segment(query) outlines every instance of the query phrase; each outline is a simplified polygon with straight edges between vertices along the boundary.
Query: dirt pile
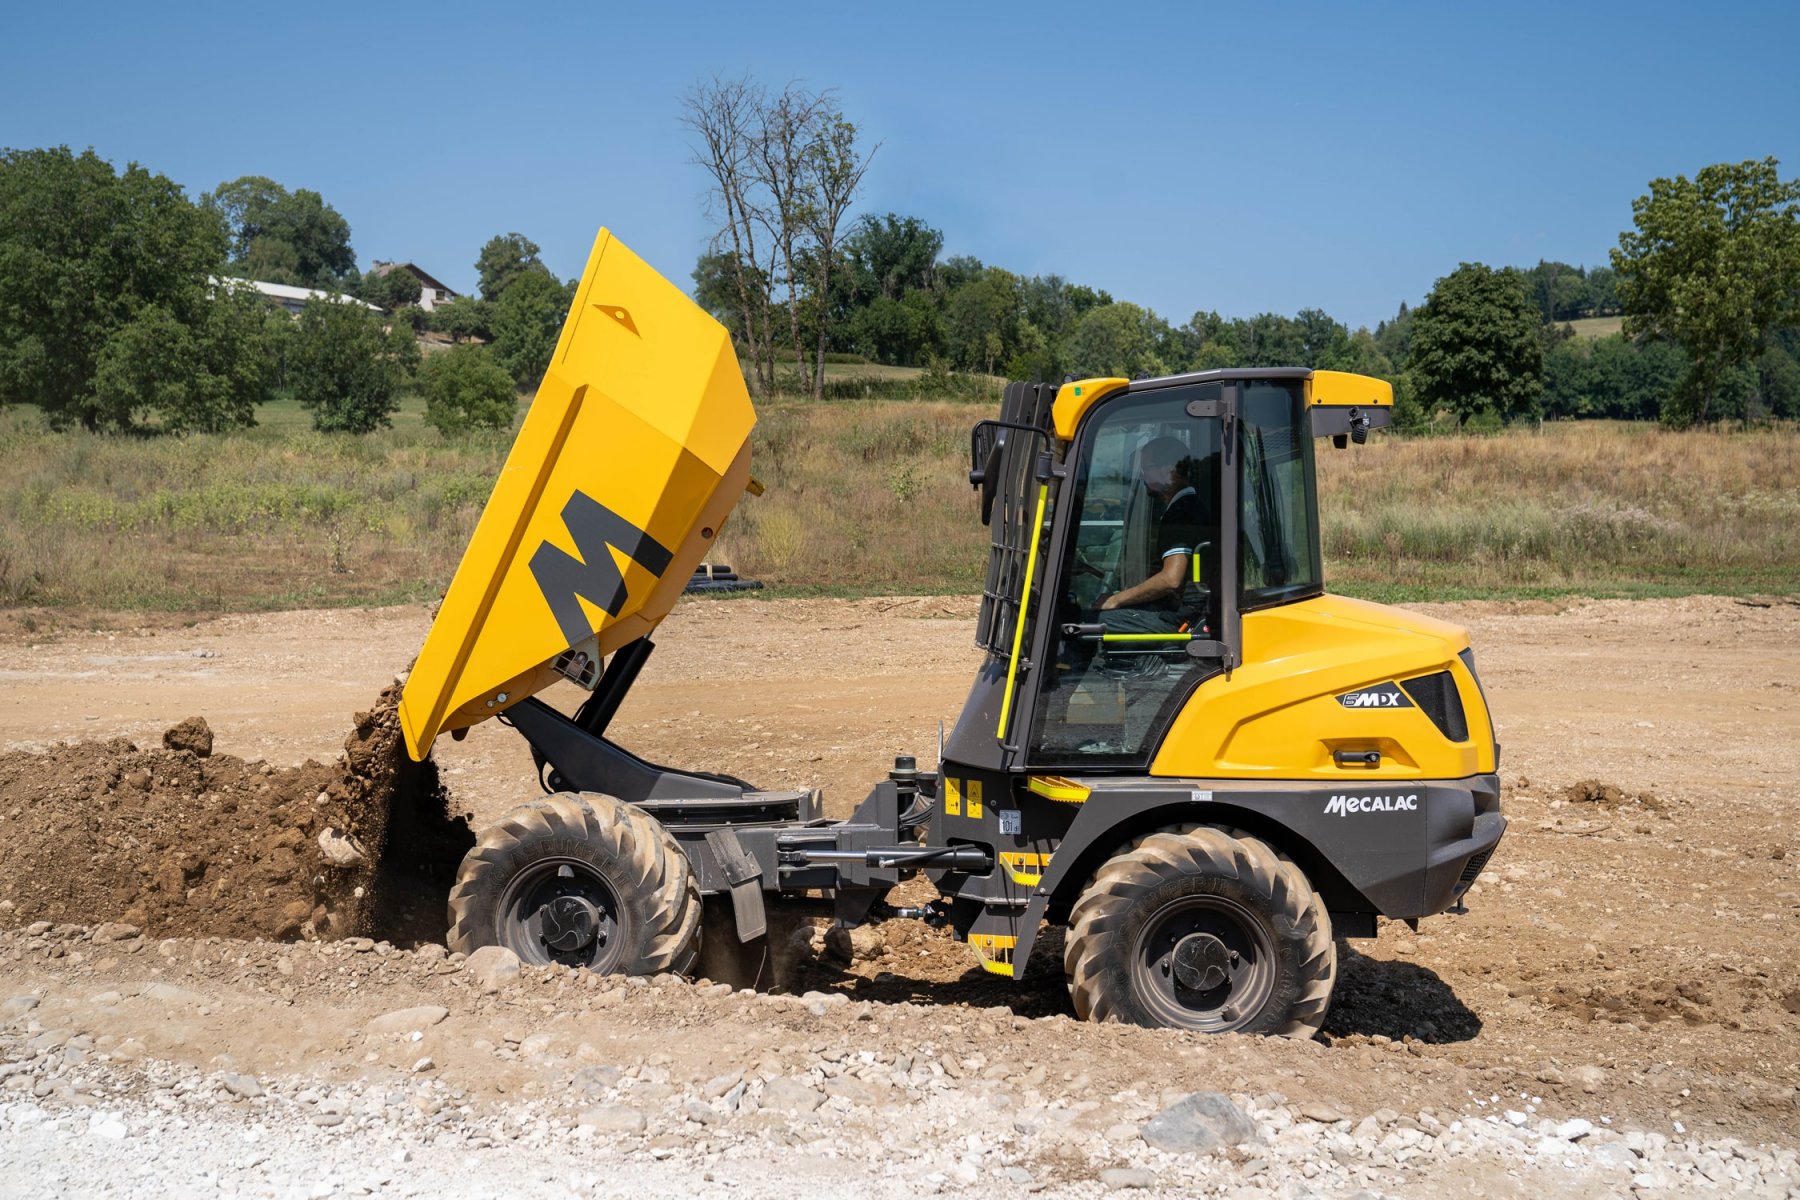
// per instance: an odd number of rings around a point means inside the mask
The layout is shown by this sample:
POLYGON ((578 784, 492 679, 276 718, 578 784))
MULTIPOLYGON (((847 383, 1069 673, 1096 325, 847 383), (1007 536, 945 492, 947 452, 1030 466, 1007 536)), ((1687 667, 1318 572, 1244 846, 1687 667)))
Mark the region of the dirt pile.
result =
POLYGON ((203 719, 190 717, 164 734, 162 749, 141 749, 124 738, 0 755, 0 834, 8 848, 0 860, 0 924, 121 921, 151 936, 219 936, 284 940, 371 936, 406 943, 443 935, 443 899, 462 855, 473 840, 465 819, 451 815, 433 766, 408 760, 397 720, 398 686, 386 690, 372 709, 357 714, 339 762, 281 769, 212 752, 212 735, 203 719))

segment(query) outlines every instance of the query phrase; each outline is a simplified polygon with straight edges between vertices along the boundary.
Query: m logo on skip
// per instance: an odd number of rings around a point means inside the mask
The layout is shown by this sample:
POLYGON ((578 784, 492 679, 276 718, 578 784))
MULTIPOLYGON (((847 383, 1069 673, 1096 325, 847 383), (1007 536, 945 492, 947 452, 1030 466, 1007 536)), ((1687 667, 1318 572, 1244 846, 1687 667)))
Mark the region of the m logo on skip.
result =
POLYGON ((1416 811, 1419 798, 1417 794, 1358 796, 1338 794, 1330 797, 1324 811, 1326 815, 1346 816, 1354 813, 1416 811))
POLYGON ((546 540, 539 545, 528 565, 568 644, 573 646, 588 638, 593 631, 579 601, 585 599, 615 618, 627 599, 627 586, 611 550, 616 548, 659 578, 669 567, 673 553, 645 532, 577 489, 560 513, 579 556, 575 557, 546 540))

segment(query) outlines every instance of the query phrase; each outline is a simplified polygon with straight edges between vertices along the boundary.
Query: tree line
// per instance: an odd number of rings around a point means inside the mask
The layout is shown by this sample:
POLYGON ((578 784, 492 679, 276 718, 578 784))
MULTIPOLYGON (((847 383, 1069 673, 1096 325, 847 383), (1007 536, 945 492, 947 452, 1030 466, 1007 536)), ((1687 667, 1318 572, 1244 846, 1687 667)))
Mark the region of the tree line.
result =
POLYGON ((426 421, 447 432, 510 425, 520 389, 535 387, 549 361, 575 286, 544 268, 536 246, 517 233, 496 236, 482 247, 476 264, 483 294, 423 310, 418 279, 403 269, 358 273, 347 221, 315 191, 286 188, 265 177, 241 177, 191 201, 178 183, 134 163, 119 171, 93 152, 56 148, 0 151, 0 403, 38 404, 54 426, 117 431, 217 432, 254 425, 256 406, 286 394, 308 409, 320 430, 363 433, 387 425, 408 388, 424 395, 426 421), (320 291, 294 319, 251 286, 252 279, 320 291), (417 334, 429 328, 445 333, 453 346, 422 356, 417 334))

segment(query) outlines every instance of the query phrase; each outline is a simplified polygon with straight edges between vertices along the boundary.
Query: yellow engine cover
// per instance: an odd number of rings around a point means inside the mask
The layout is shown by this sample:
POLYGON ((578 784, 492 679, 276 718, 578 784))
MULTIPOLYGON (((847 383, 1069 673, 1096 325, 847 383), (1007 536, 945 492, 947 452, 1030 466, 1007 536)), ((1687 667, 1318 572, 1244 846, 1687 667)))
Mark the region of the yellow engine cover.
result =
POLYGON ((1477 682, 1457 655, 1470 644, 1461 628, 1412 612, 1326 594, 1317 598, 1245 614, 1242 619, 1243 666, 1202 683, 1175 719, 1151 767, 1151 775, 1173 777, 1258 778, 1343 782, 1460 778, 1495 770, 1493 726, 1477 682), (1337 697, 1346 693, 1441 671, 1451 673, 1465 714, 1468 736, 1462 743, 1451 743, 1420 708, 1346 708, 1337 697), (1338 750, 1379 750, 1381 764, 1375 768, 1339 766, 1334 756, 1338 750))
POLYGON ((566 651, 579 648, 596 668, 600 657, 651 631, 672 607, 749 482, 749 439, 755 416, 727 330, 602 228, 595 242, 556 350, 404 688, 400 714, 409 753, 421 760, 439 732, 469 726, 542 689, 558 677, 550 664, 566 651))

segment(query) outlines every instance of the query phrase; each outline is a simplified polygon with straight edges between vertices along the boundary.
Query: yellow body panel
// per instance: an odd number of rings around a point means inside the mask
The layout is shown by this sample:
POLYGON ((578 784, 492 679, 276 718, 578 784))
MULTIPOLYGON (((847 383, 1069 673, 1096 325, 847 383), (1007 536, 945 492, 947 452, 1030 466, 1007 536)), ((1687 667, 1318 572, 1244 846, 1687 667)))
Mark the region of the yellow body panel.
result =
POLYGON ((1119 377, 1103 377, 1065 383, 1059 389, 1052 406, 1052 420, 1055 436, 1066 441, 1072 439, 1083 415, 1094 405, 1109 395, 1129 386, 1130 380, 1119 377))
POLYGON ((1151 766, 1151 775, 1170 777, 1262 778, 1362 783, 1386 780, 1455 779, 1495 770, 1492 725, 1478 685, 1457 655, 1470 644, 1462 629, 1416 613, 1336 596, 1326 595, 1242 616, 1243 666, 1202 683, 1178 715, 1151 766), (1468 741, 1451 744, 1420 708, 1348 709, 1336 699, 1342 692, 1448 670, 1456 683, 1468 725, 1468 741), (1380 750, 1382 763, 1374 768, 1339 766, 1334 758, 1337 750, 1380 750))
POLYGON ((1317 406, 1366 406, 1391 408, 1393 401, 1393 385, 1387 381, 1352 373, 1316 369, 1306 381, 1305 396, 1307 403, 1317 406))
POLYGON ((603 229, 598 235, 550 364, 405 686, 399 712, 410 754, 422 759, 439 732, 469 726, 540 690, 558 677, 550 664, 562 653, 578 646, 594 661, 652 630, 672 607, 749 482, 749 439, 755 415, 726 329, 603 229))

